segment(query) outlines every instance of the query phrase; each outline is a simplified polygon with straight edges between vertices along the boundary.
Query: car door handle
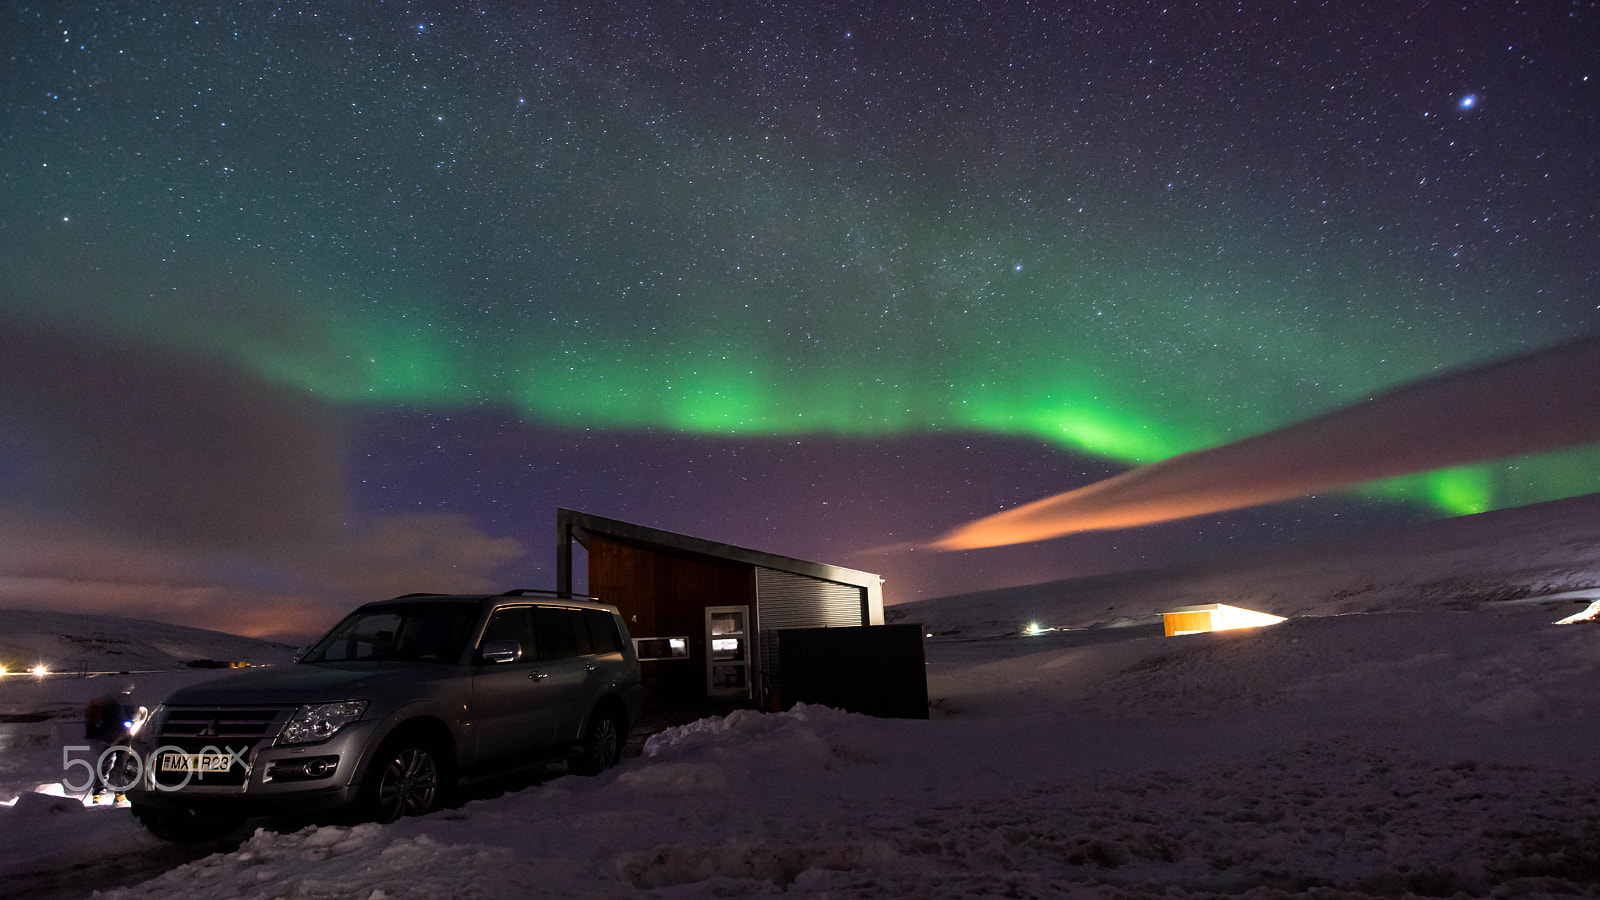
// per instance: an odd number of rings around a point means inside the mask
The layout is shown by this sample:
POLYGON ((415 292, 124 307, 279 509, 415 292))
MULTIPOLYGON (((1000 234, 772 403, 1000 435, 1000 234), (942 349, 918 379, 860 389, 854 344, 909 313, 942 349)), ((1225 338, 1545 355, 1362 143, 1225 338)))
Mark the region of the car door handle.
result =
POLYGON ((543 680, 548 678, 548 673, 541 671, 534 671, 529 673, 530 680, 543 680))

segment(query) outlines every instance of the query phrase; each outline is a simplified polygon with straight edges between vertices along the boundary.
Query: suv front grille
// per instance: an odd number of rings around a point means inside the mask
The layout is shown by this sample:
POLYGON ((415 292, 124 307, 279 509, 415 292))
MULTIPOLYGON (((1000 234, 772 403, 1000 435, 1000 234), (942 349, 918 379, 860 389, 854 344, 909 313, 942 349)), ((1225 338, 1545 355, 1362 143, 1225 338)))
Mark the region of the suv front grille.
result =
POLYGON ((185 741, 189 739, 214 742, 223 741, 241 742, 252 744, 264 737, 275 736, 281 729, 281 723, 293 711, 279 708, 246 708, 169 708, 160 735, 162 741, 185 741))
POLYGON ((295 708, 258 707, 192 708, 168 708, 158 739, 159 748, 152 761, 154 779, 158 785, 173 787, 193 785, 242 786, 249 777, 251 752, 259 741, 278 735, 295 708), (168 770, 162 764, 174 750, 190 754, 211 754, 211 759, 220 759, 225 754, 243 761, 220 771, 208 770, 203 773, 168 770))

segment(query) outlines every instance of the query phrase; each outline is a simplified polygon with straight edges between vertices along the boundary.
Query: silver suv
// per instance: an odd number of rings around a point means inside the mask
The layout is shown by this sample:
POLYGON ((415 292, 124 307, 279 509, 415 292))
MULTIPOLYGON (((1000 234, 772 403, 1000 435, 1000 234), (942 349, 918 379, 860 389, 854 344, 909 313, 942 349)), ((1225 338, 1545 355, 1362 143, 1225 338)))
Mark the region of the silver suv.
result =
POLYGON ((132 746, 139 782, 127 792, 135 815, 152 833, 172 841, 195 841, 221 835, 256 813, 348 809, 379 823, 429 812, 461 783, 520 766, 566 759, 572 772, 592 775, 617 762, 643 702, 638 661, 624 622, 614 606, 520 589, 493 596, 415 594, 361 606, 304 652, 294 665, 250 670, 180 689, 158 706, 132 746))

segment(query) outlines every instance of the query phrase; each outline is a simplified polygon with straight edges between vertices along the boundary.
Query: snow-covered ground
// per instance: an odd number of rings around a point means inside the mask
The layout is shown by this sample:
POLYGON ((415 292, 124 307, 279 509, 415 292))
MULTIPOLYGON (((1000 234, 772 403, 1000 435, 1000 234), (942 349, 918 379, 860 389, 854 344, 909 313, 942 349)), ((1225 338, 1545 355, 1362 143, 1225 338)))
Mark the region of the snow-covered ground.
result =
MULTIPOLYGON (((1551 624, 1586 607, 1600 582, 1600 500, 1551 506, 1561 529, 1534 527, 1526 513, 1451 523, 1452 541, 1421 535, 1196 570, 1203 592, 1175 572, 1064 585, 1016 589, 1012 616, 999 595, 927 602, 901 610, 945 633, 927 642, 932 719, 878 720, 811 706, 776 715, 741 712, 656 734, 641 755, 596 778, 565 778, 398 824, 260 830, 236 850, 197 860, 109 896, 154 898, 650 896, 1010 897, 1211 895, 1267 897, 1562 896, 1600 894, 1600 623, 1551 624), (1219 600, 1292 617, 1268 629, 1162 638, 1151 609, 1219 600), (1439 566, 1464 566, 1459 592, 1443 590, 1439 566), (1074 628, 1025 637, 1015 632, 1032 621, 1074 628), (1141 593, 1155 583, 1174 587, 1160 597, 1141 593)), ((39 796, 0 810, 0 893, 68 895, 64 873, 114 846, 129 855, 168 852, 137 830, 124 809, 87 809, 39 796)))

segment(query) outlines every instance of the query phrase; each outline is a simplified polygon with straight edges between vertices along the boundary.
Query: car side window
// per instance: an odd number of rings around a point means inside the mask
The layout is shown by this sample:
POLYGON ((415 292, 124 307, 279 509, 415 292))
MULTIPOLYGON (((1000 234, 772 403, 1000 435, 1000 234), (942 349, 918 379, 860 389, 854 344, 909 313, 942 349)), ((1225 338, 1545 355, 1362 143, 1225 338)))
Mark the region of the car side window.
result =
POLYGON ((582 613, 587 622, 594 653, 601 654, 619 652, 622 648, 621 641, 616 629, 613 616, 604 610, 583 610, 582 613))
POLYGON ((595 652, 588 624, 584 614, 585 610, 571 609, 569 615, 572 621, 576 642, 576 648, 579 655, 591 655, 595 652))
POLYGON ((518 642, 522 650, 521 662, 528 662, 538 658, 539 650, 536 641, 536 632, 530 607, 512 607, 497 610, 486 625, 477 655, 477 661, 482 662, 482 648, 493 641, 514 640, 518 642))
POLYGON ((568 609, 560 607, 535 607, 533 613, 536 633, 539 639, 539 658, 543 660, 556 660, 569 658, 578 655, 578 645, 572 618, 568 609))

